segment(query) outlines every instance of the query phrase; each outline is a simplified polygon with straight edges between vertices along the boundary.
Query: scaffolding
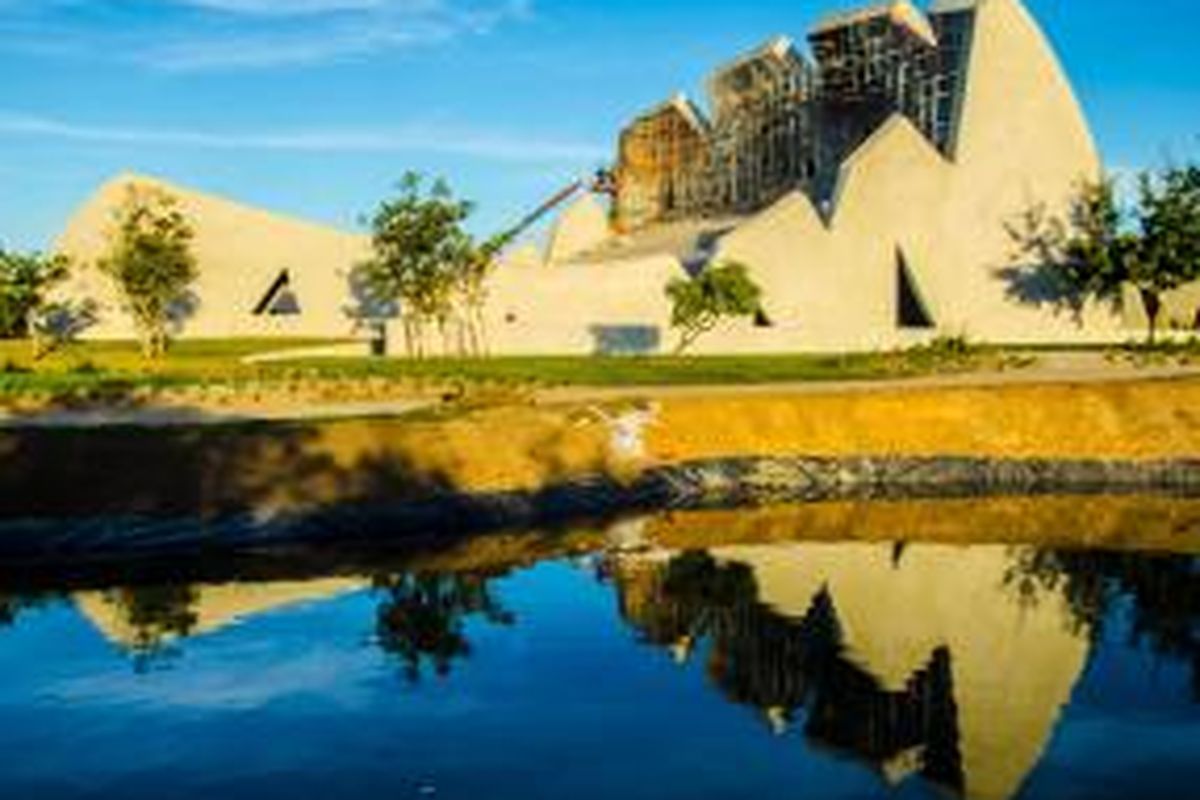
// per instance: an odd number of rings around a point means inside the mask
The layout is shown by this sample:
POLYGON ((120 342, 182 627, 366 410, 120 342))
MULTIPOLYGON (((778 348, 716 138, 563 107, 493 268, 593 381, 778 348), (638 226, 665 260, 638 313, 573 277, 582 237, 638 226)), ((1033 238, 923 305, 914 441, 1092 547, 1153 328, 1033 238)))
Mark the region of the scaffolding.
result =
POLYGON ((715 113, 710 154, 704 182, 704 210, 711 213, 752 211, 774 201, 788 190, 809 180, 813 175, 814 126, 810 108, 816 74, 787 38, 780 37, 716 71, 709 82, 710 101, 715 113))
POLYGON ((638 117, 620 136, 618 164, 615 174, 615 213, 618 227, 624 230, 633 230, 655 222, 695 214, 702 206, 701 193, 706 165, 709 159, 711 132, 702 112, 682 94, 638 117))
POLYGON ((821 208, 828 203, 842 162, 893 113, 905 115, 940 151, 951 153, 974 13, 970 7, 925 15, 906 0, 897 0, 825 18, 811 29, 808 39, 816 64, 810 64, 787 37, 777 37, 715 71, 707 83, 712 119, 682 94, 639 117, 622 132, 615 178, 615 221, 619 229, 629 231, 660 222, 754 212, 794 189, 808 193, 821 208))

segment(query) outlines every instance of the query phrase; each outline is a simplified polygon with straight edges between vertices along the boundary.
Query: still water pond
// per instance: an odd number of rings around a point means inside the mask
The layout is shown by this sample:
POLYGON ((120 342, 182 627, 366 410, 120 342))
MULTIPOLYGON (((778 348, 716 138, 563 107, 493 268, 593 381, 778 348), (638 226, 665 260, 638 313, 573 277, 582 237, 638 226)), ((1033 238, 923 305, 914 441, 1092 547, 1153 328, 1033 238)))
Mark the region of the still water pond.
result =
POLYGON ((0 591, 0 795, 13 798, 138 797, 638 798, 961 797, 1188 797, 1200 783, 1200 574, 1192 554, 1048 550, 1016 545, 902 544, 708 538, 702 547, 674 547, 647 540, 636 522, 601 534, 503 537, 432 557, 357 559, 355 568, 275 565, 254 575, 178 579, 118 573, 0 591))

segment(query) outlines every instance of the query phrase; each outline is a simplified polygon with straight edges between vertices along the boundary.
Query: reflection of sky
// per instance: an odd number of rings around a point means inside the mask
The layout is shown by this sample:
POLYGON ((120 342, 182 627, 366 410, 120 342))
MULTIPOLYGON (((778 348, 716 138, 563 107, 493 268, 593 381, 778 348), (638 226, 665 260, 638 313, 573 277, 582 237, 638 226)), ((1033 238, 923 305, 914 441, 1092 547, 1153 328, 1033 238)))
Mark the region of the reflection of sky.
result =
MULTIPOLYGON (((639 643, 634 632, 619 620, 613 591, 582 568, 550 563, 498 582, 495 594, 518 622, 502 628, 471 618, 466 631, 473 653, 444 680, 427 673, 416 686, 405 681, 401 666, 371 644, 379 594, 367 591, 263 614, 207 635, 173 644, 175 652, 142 673, 68 605, 30 612, 0 634, 0 793, 14 797, 380 796, 416 797, 433 785, 441 798, 766 798, 883 796, 888 789, 860 764, 809 749, 799 729, 776 739, 756 711, 729 704, 710 683, 701 656, 680 667, 667 652, 639 643)), ((1188 675, 1175 665, 1152 667, 1146 652, 1127 648, 1128 621, 1116 618, 1093 658, 1051 746, 1026 788, 1030 797, 1102 796, 1131 788, 1133 780, 1164 789, 1197 775, 1200 717, 1189 693, 1188 675)), ((898 797, 932 796, 930 788, 911 780, 898 789, 898 797)))
POLYGON ((1190 717, 1196 715, 1188 702, 1192 699, 1191 673, 1187 663, 1177 659, 1166 658, 1154 652, 1147 641, 1135 642, 1129 605, 1126 601, 1117 612, 1110 617, 1101 647, 1094 651, 1088 673, 1074 699, 1078 712, 1084 715, 1106 716, 1115 713, 1137 713, 1141 719, 1151 720, 1165 715, 1169 718, 1181 714, 1190 717))
POLYGON ((1200 707, 1193 695, 1189 665, 1154 653, 1146 643, 1133 644, 1129 603, 1123 603, 1107 620, 1105 633, 1091 654, 1089 665, 1043 759, 1030 781, 1042 796, 1094 798, 1101 797, 1180 797, 1181 775, 1195 777, 1200 736, 1200 707))

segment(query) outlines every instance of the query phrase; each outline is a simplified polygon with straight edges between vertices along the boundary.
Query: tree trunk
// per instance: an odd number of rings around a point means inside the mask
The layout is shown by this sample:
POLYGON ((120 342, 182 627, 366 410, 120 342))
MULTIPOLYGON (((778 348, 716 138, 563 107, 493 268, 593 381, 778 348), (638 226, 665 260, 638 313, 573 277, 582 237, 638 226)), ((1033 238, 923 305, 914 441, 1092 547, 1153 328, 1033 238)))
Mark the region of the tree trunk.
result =
POLYGON ((476 305, 473 310, 474 321, 474 325, 476 336, 476 346, 479 358, 487 358, 490 354, 490 350, 488 342, 486 321, 484 315, 482 305, 476 305))
POLYGON ((1156 344, 1158 323, 1161 312, 1161 299, 1158 293, 1147 289, 1140 289, 1141 298, 1148 318, 1148 343, 1151 347, 1156 344))
POLYGON ((698 339, 702 332, 698 330, 693 330, 682 334, 678 343, 674 351, 674 356, 682 356, 689 347, 698 339))

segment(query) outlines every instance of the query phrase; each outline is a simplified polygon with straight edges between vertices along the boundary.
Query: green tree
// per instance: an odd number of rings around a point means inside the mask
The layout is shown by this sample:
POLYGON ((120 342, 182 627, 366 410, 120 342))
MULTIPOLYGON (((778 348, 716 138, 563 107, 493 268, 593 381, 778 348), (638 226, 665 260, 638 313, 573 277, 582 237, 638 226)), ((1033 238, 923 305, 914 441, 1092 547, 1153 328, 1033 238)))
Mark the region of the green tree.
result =
POLYGON ((464 250, 461 261, 457 268, 457 295, 461 308, 463 339, 460 349, 465 353, 476 356, 486 355, 488 349, 484 310, 487 298, 487 280, 501 251, 506 247, 510 240, 507 234, 501 234, 476 245, 472 244, 464 250))
MULTIPOLYGON (((1139 292, 1148 317, 1149 341, 1154 342, 1161 312, 1163 295, 1200 278, 1200 166, 1191 165, 1182 167, 1168 167, 1155 176, 1144 172, 1139 178, 1139 198, 1136 212, 1138 232, 1127 252, 1124 262, 1128 271, 1127 279, 1139 292)), ((1125 251, 1119 248, 1118 255, 1125 251)))
POLYGON ((28 338, 34 330, 36 316, 49 305, 51 291, 68 277, 70 267, 69 260, 62 256, 49 256, 36 253, 22 253, 10 252, 0 249, 0 338, 28 338))
POLYGON ((400 180, 397 196, 381 203, 369 220, 372 236, 372 256, 357 267, 355 276, 372 304, 379 306, 399 305, 409 353, 419 357, 425 355, 425 331, 430 323, 435 323, 444 336, 455 311, 455 300, 462 287, 464 271, 473 263, 471 238, 461 226, 473 209, 472 203, 457 199, 444 181, 436 179, 426 191, 424 176, 410 171, 400 180))
POLYGON ((98 262, 98 268, 112 279, 138 331, 144 356, 157 359, 167 351, 172 325, 178 323, 191 309, 194 298, 189 290, 198 273, 196 258, 192 250, 194 230, 175 197, 159 188, 130 186, 122 203, 115 213, 107 252, 98 262))
POLYGON ((1137 292, 1147 313, 1149 343, 1156 339, 1164 294, 1200 277, 1200 166, 1171 167, 1139 176, 1137 198, 1130 208, 1122 208, 1112 178, 1081 185, 1065 219, 1047 215, 1042 207, 1027 213, 1019 226, 1009 228, 1023 256, 1032 256, 1032 265, 1004 272, 1012 281, 1010 293, 1023 300, 1067 307, 1079 318, 1089 299, 1121 307, 1127 286, 1137 292))
POLYGON ((671 326, 679 331, 681 336, 675 352, 682 353, 702 335, 714 329, 723 319, 755 316, 761 309, 761 290, 750 277, 746 266, 736 262, 728 262, 709 267, 692 279, 676 278, 671 280, 665 290, 672 303, 671 326))

